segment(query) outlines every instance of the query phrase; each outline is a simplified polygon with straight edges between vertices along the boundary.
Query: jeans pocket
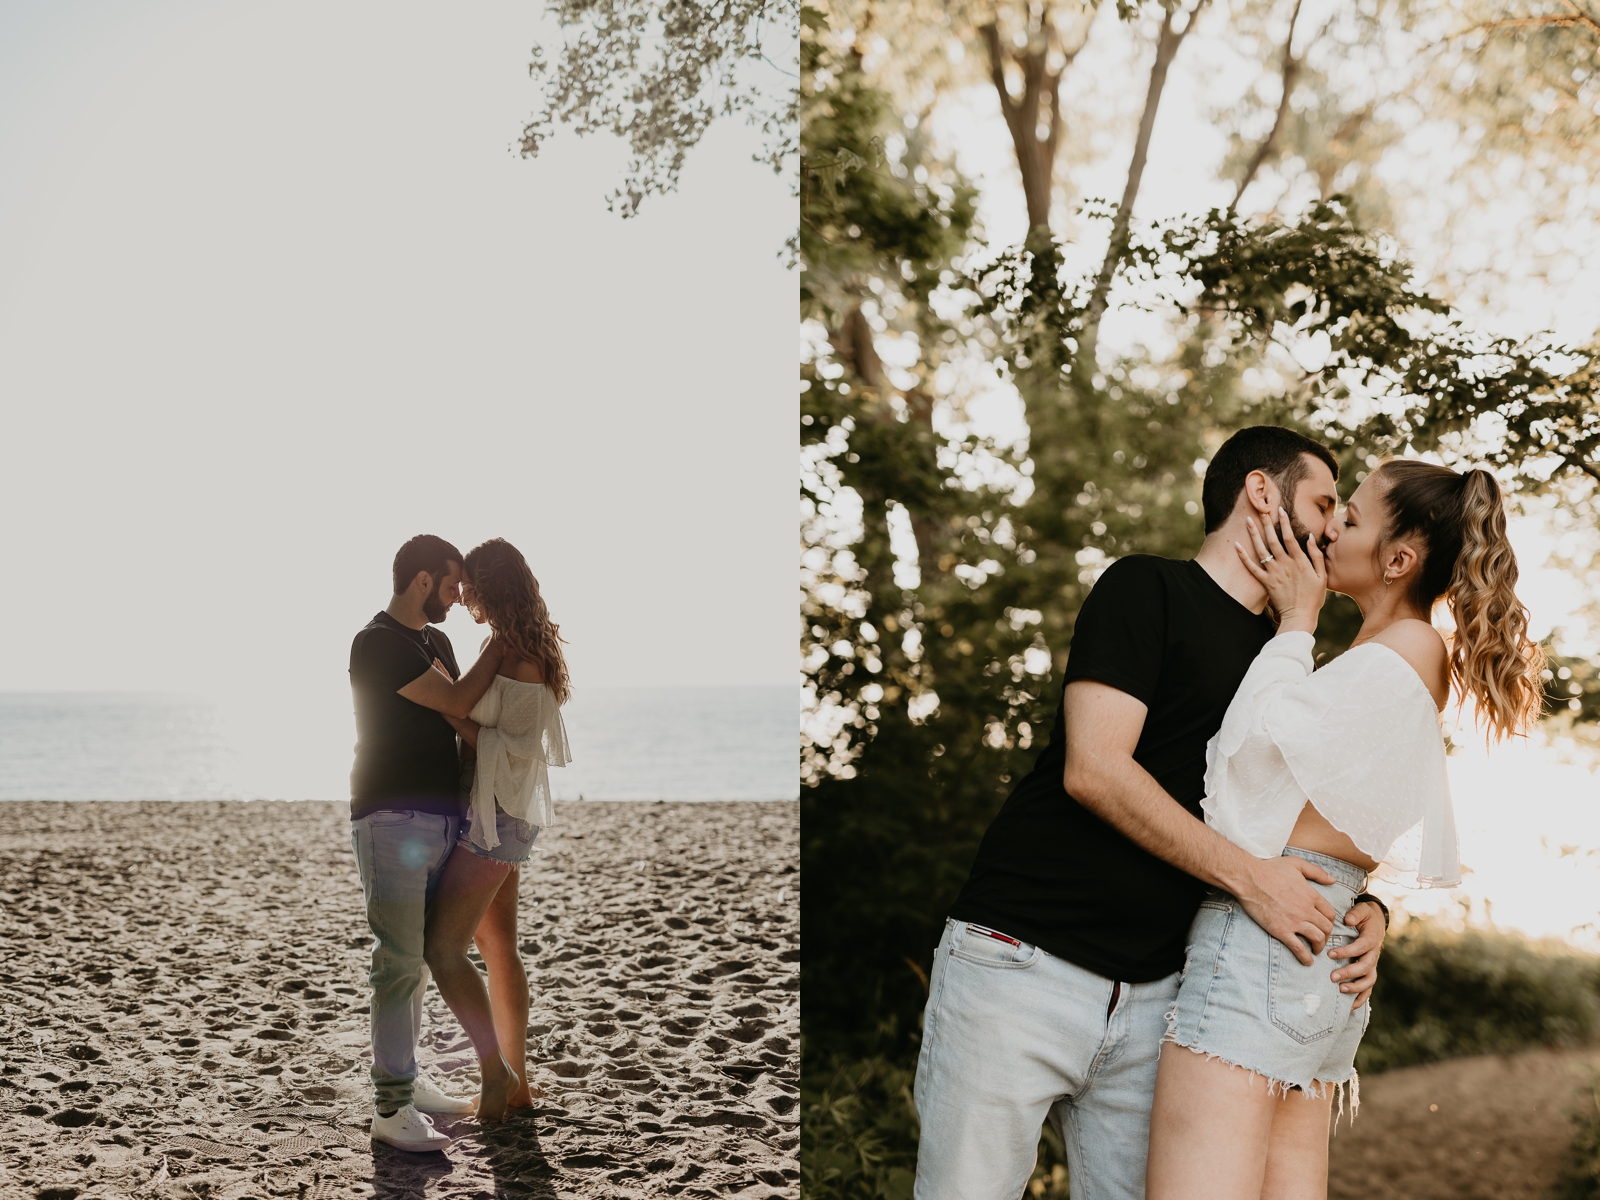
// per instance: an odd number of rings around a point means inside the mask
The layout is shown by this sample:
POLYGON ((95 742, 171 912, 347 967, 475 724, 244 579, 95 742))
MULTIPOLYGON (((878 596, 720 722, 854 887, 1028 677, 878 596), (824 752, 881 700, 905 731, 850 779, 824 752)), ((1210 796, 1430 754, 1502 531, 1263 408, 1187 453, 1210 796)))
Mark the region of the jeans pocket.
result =
POLYGON ((1039 953, 1036 947, 984 927, 968 924, 950 947, 951 956, 985 967, 1004 969, 1025 969, 1031 967, 1037 959, 1039 953))
POLYGON ((414 821, 417 815, 415 810, 396 811, 392 810, 381 810, 368 815, 365 819, 369 827, 390 827, 408 823, 414 821))
MULTIPOLYGON (((1316 956, 1309 967, 1303 965, 1289 948, 1272 937, 1269 952, 1269 1016, 1274 1026, 1304 1045, 1330 1036, 1339 1022, 1341 994, 1330 976, 1335 964, 1326 958, 1325 952, 1316 956)), ((1335 926, 1335 933, 1339 933, 1342 927, 1335 926)))

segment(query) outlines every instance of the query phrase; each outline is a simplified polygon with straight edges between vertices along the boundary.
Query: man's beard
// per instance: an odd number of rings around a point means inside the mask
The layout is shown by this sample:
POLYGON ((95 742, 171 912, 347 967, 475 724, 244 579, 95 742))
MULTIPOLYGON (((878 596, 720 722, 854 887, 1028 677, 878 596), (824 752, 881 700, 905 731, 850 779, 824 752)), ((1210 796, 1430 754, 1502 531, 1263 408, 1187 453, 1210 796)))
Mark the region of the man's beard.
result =
POLYGON ((447 616, 449 605, 444 602, 440 594, 442 580, 438 580, 434 584, 432 591, 424 601, 423 606, 424 615, 429 623, 436 624, 443 621, 447 616))

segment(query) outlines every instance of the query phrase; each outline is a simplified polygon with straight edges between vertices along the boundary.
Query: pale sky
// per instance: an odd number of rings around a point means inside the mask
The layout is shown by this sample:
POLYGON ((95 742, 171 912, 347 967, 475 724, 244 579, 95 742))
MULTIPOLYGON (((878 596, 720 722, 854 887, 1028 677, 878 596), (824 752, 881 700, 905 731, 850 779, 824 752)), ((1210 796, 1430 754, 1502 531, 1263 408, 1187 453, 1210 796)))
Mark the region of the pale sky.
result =
MULTIPOLYGON (((397 545, 416 532, 439 533, 462 548, 502 535, 526 553, 564 636, 579 685, 790 685, 794 679, 794 321, 797 280, 779 255, 797 220, 788 181, 750 161, 758 134, 719 126, 689 158, 679 194, 647 200, 639 218, 625 222, 604 209, 627 152, 608 136, 560 137, 535 161, 512 149, 538 97, 526 70, 532 45, 553 35, 538 3, 198 2, 175 0, 8 0, 0 12, 0 545, 10 576, 0 611, 13 636, 0 690, 312 690, 337 703, 352 634, 387 602, 397 545)), ((468 661, 478 633, 458 609, 446 627, 468 661)))

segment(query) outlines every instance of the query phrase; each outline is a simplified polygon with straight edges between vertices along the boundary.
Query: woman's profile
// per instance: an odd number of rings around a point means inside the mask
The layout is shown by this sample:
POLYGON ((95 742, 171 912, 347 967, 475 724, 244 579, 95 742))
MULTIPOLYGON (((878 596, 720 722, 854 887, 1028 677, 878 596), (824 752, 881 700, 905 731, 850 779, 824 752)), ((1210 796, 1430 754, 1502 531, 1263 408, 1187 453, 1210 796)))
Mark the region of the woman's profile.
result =
MULTIPOLYGON (((1540 709, 1542 654, 1527 634, 1527 613, 1515 594, 1517 572, 1498 484, 1486 470, 1461 473, 1420 461, 1391 459, 1360 484, 1343 514, 1329 525, 1325 555, 1311 538, 1302 549, 1282 518, 1283 536, 1270 523, 1250 527, 1253 548, 1237 546, 1246 568, 1267 590, 1280 627, 1250 668, 1207 751, 1205 818, 1219 833, 1260 858, 1294 854, 1325 869, 1335 882, 1313 885, 1342 913, 1381 861, 1426 887, 1458 884, 1460 871, 1439 716, 1452 691, 1472 708, 1492 738, 1526 730, 1540 709), (1351 650, 1313 671, 1313 633, 1328 588, 1355 598, 1364 620, 1351 650), (1448 646, 1429 618, 1442 599, 1456 626, 1448 646)), ((1162 1050, 1152 1114, 1147 1186, 1149 1200, 1278 1200, 1326 1196, 1329 1120, 1335 1091, 1359 1103, 1354 1058, 1369 1016, 1332 978, 1328 951, 1351 940, 1354 931, 1340 924, 1309 967, 1257 925, 1234 896, 1214 889, 1205 899, 1190 931, 1188 958, 1162 1050)))
POLYGON ((508 646, 498 674, 468 718, 451 722, 475 753, 469 761, 470 790, 464 830, 445 868, 427 916, 424 955, 441 994, 473 1042, 482 1078, 477 1114, 481 1121, 498 1121, 509 1107, 531 1107, 535 1093, 528 1083, 526 1037, 530 1000, 527 976, 518 951, 517 912, 520 866, 529 860, 540 829, 554 822, 548 766, 565 766, 571 758, 560 710, 571 690, 558 627, 550 618, 536 580, 522 554, 507 541, 495 537, 466 554, 462 604, 508 646), (488 971, 488 987, 467 955, 469 943, 475 943, 488 971))

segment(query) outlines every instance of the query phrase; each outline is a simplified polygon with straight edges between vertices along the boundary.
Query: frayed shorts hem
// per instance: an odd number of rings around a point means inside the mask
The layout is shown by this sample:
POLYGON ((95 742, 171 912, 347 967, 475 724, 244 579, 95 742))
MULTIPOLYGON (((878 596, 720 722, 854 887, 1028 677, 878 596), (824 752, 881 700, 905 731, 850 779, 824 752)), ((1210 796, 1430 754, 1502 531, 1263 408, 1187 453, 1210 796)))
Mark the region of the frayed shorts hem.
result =
POLYGON ((1170 1029, 1161 1041, 1224 1064, 1231 1069, 1244 1070, 1249 1076, 1266 1081, 1269 1094, 1277 1094, 1285 1098, 1293 1091, 1300 1091, 1307 1099, 1321 1099, 1328 1095, 1327 1089, 1332 1088, 1339 1116, 1343 1115, 1347 1093, 1349 1098, 1351 1120, 1355 1119, 1359 1106, 1359 1075, 1354 1069, 1339 1079, 1314 1078, 1307 1081, 1300 1081, 1278 1078, 1265 1071, 1232 1060, 1221 1054, 1209 1051, 1200 1045, 1183 1042, 1175 1029, 1170 1029))

